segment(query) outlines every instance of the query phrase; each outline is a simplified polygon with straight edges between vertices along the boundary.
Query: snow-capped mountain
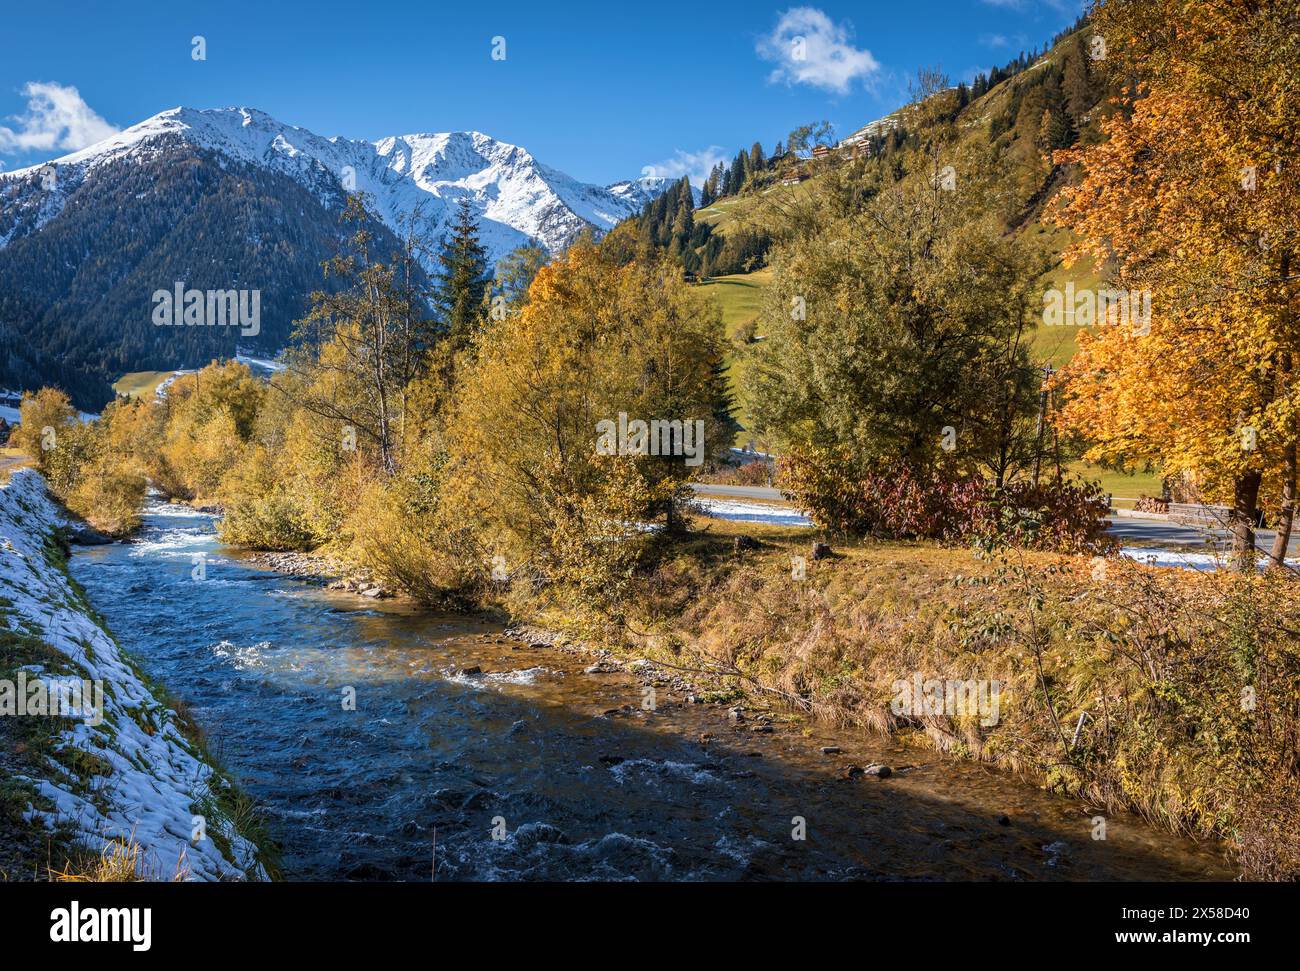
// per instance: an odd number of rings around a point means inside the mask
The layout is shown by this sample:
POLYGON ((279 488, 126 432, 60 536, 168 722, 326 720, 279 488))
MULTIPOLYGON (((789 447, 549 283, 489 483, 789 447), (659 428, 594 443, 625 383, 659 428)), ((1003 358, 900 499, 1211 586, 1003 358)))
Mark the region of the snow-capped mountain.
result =
POLYGON ((322 275, 322 262, 337 254, 349 229, 338 219, 348 191, 369 193, 378 220, 370 227, 376 254, 392 254, 401 218, 419 209, 423 230, 437 246, 462 199, 469 199, 479 221, 480 237, 492 262, 531 239, 556 252, 589 227, 601 234, 666 190, 669 179, 642 179, 602 186, 584 184, 538 161, 528 151, 475 132, 403 135, 372 142, 322 137, 251 109, 192 110, 178 107, 49 164, 0 174, 0 386, 35 387, 53 383, 68 390, 80 407, 95 410, 112 397, 111 382, 126 371, 187 369, 234 354, 247 335, 231 327, 158 327, 152 317, 152 295, 181 285, 199 291, 236 290, 259 294, 260 320, 250 348, 269 357, 287 344, 314 291, 339 285, 322 275))
POLYGON ((0 248, 21 231, 36 231, 60 212, 71 191, 99 168, 124 159, 151 160, 165 146, 172 149, 179 142, 240 162, 288 175, 312 192, 327 207, 344 190, 370 193, 380 218, 395 230, 400 217, 421 205, 427 228, 437 239, 449 223, 461 198, 469 198, 480 221, 480 235, 492 261, 533 239, 555 253, 588 227, 603 233, 662 193, 672 181, 665 178, 645 178, 602 186, 582 183, 538 161, 528 151, 478 132, 460 132, 398 135, 371 142, 336 137, 326 138, 249 108, 201 110, 175 107, 87 148, 39 166, 0 173, 0 204, 4 205, 4 186, 40 176, 50 191, 25 201, 33 208, 29 220, 14 220, 7 231, 0 225, 0 248))

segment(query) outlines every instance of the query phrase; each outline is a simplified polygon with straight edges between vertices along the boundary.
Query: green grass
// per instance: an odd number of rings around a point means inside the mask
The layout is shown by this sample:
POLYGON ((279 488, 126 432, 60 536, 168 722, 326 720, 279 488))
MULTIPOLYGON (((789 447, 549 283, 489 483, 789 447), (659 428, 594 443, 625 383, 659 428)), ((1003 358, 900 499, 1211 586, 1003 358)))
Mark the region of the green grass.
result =
MULTIPOLYGON (((740 326, 756 320, 760 311, 765 289, 772 279, 772 268, 764 268, 751 273, 715 277, 698 285, 698 289, 714 299, 721 309, 726 337, 731 340, 740 326)), ((734 346, 726 356, 729 388, 739 403, 739 389, 744 371, 744 362, 737 357, 734 346)), ((745 428, 748 423, 748 416, 739 404, 736 419, 742 427, 735 436, 734 445, 743 446, 751 439, 745 428)))
MULTIPOLYGON (((1043 292, 1055 288, 1063 291, 1067 283, 1072 282, 1077 290, 1096 289, 1104 286, 1095 265, 1091 260, 1082 259, 1069 269, 1063 265, 1062 254, 1073 242, 1073 236, 1068 230, 1036 221, 1026 227, 1022 234, 1027 241, 1044 247, 1052 254, 1053 266, 1040 280, 1043 292)), ((1077 336, 1082 328, 1071 326, 1046 326, 1040 323, 1034 337, 1032 352, 1035 359, 1051 364, 1058 369, 1071 359, 1077 348, 1077 336)))
POLYGON ((707 223, 716 231, 725 232, 732 224, 741 224, 762 205, 774 204, 781 208, 799 201, 810 191, 813 178, 792 186, 783 185, 778 181, 761 190, 725 197, 704 208, 695 211, 694 217, 697 222, 707 223))
POLYGON ((114 391, 119 394, 135 397, 146 397, 155 393, 159 385, 175 372, 169 371, 143 371, 126 373, 113 384, 114 391))
POLYGON ((1142 495, 1158 497, 1162 491, 1162 477, 1158 471, 1129 473, 1107 470, 1089 463, 1080 461, 1070 465, 1068 470, 1082 477, 1099 481, 1103 490, 1115 497, 1135 499, 1142 495))
POLYGON ((772 268, 764 268, 751 273, 714 277, 698 285, 698 289, 716 300, 721 308, 726 335, 729 340, 740 325, 755 320, 759 313, 765 288, 772 280, 772 268))

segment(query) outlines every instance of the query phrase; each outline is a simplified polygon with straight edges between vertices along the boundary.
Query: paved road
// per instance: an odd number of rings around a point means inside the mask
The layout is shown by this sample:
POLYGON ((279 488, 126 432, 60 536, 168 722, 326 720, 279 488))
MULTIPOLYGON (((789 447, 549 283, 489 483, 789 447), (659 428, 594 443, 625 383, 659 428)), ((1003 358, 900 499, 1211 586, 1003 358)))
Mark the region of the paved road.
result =
MULTIPOLYGON (((1115 516, 1110 519, 1109 532, 1124 544, 1156 544, 1174 547, 1194 546, 1198 548, 1227 548, 1229 535, 1226 530, 1184 525, 1163 520, 1132 518, 1115 516)), ((714 497, 725 497, 772 500, 782 500, 780 490, 766 487, 693 483, 692 488, 699 494, 714 497)), ((1265 554, 1271 549, 1274 533, 1268 529, 1257 532, 1256 546, 1265 554)), ((1300 534, 1292 533, 1287 555, 1300 555, 1300 534)))
MULTIPOLYGON (((1112 517, 1108 531, 1122 542, 1141 541, 1171 546, 1184 546, 1191 545, 1216 549, 1226 549, 1230 544, 1229 535, 1226 529, 1201 527, 1175 523, 1164 520, 1112 517)), ((1264 555, 1271 550, 1275 534, 1273 530, 1259 530, 1256 534, 1256 546, 1264 555)), ((1293 531, 1288 546, 1288 556, 1300 555, 1300 536, 1293 531)))
POLYGON ((780 500, 783 498, 779 489, 754 486, 730 485, 717 485, 705 483, 692 483, 692 489, 700 495, 772 500, 780 500))

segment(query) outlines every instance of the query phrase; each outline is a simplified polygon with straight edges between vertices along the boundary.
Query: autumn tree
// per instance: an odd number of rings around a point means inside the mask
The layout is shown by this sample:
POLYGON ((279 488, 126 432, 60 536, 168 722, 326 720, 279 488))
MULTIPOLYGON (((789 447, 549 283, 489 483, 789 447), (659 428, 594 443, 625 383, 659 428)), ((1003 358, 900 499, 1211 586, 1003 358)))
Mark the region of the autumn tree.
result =
POLYGON ((549 254, 545 248, 535 241, 509 252, 498 261, 495 270, 495 282, 498 293, 502 298, 506 312, 513 313, 521 309, 527 301, 529 289, 538 272, 549 260, 549 254))
POLYGON ((20 404, 19 423, 11 438, 11 445, 27 453, 57 492, 65 492, 73 486, 78 467, 84 459, 85 438, 77 412, 66 393, 49 387, 24 395, 20 404))
POLYGON ((146 491, 146 457, 156 454, 159 425, 151 402, 119 399, 107 405, 98 419, 83 421, 62 391, 46 388, 24 397, 20 407, 20 425, 14 437, 14 444, 31 454, 53 493, 71 510, 108 534, 123 535, 138 525, 140 508, 146 491))
POLYGON ((730 443, 720 418, 718 372, 723 336, 718 308, 681 281, 680 272, 660 264, 608 262, 595 245, 579 241, 561 258, 539 270, 522 311, 485 330, 477 344, 473 366, 458 388, 456 413, 447 425, 452 503, 463 520, 477 523, 487 545, 517 569, 523 565, 541 575, 575 582, 593 594, 608 595, 620 578, 627 580, 647 536, 642 523, 669 521, 683 498, 683 483, 711 453, 730 443), (676 455, 671 432, 659 440, 666 450, 645 439, 607 440, 614 448, 602 448, 602 422, 612 422, 615 429, 650 421, 676 423, 676 455))
POLYGON ((1270 555, 1280 564, 1291 527, 1296 489, 1297 407, 1297 281, 1295 251, 1300 212, 1294 161, 1300 137, 1300 37, 1295 0, 1241 3, 1230 0, 1108 0, 1095 9, 1093 49, 1106 51, 1112 73, 1132 78, 1119 107, 1102 125, 1106 141, 1086 149, 1059 153, 1056 160, 1080 167, 1082 179, 1064 192, 1055 217, 1083 240, 1071 256, 1093 256, 1107 268, 1112 288, 1151 298, 1151 318, 1081 336, 1079 351, 1060 377, 1070 394, 1061 422, 1091 440, 1090 460, 1158 463, 1166 473, 1193 476, 1207 501, 1229 502, 1236 565, 1253 568, 1256 508, 1262 506, 1279 520, 1278 539, 1270 555))
POLYGON ((874 472, 901 461, 921 469, 945 462, 986 474, 1000 485, 1026 467, 1031 457, 1028 420, 1035 398, 1034 370, 1028 356, 1034 281, 1043 266, 1023 242, 1001 232, 990 202, 988 146, 956 147, 950 102, 955 96, 937 74, 922 77, 909 127, 927 133, 914 150, 900 154, 903 176, 864 185, 861 179, 825 179, 786 223, 762 324, 766 340, 754 346, 742 389, 757 431, 788 450, 821 452, 849 465, 848 474, 874 472))
POLYGON ((425 303, 428 293, 419 264, 429 245, 419 232, 419 216, 404 222, 397 252, 386 259, 376 248, 367 199, 360 195, 350 196, 341 219, 353 228, 344 251, 323 264, 325 275, 338 289, 313 292, 310 312, 299 322, 295 334, 299 346, 289 358, 292 367, 304 379, 296 388, 301 406, 355 434, 374 447, 379 465, 387 474, 396 469, 402 446, 402 431, 406 416, 406 391, 427 365, 426 354, 442 336, 425 303))
POLYGON ((245 443, 251 438, 267 389, 265 383, 254 377, 247 366, 238 362, 214 362, 196 373, 180 375, 170 382, 163 397, 155 406, 162 426, 159 446, 145 455, 149 477, 167 494, 181 498, 211 501, 217 499, 223 476, 240 461, 245 443))

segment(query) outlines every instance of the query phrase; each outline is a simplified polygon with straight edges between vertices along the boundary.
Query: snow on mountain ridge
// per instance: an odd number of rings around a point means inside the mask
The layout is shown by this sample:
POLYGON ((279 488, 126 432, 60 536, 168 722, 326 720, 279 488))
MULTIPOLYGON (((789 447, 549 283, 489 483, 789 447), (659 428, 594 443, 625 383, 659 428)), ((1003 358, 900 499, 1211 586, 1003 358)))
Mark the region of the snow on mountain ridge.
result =
MULTIPOLYGON (((480 235, 491 262, 533 238, 555 253, 589 226, 603 233, 663 192, 672 180, 647 178, 605 186, 588 185, 540 162, 526 150, 475 131, 397 135, 370 142, 337 136, 326 138, 300 127, 285 124, 253 108, 198 109, 179 107, 165 111, 89 147, 47 163, 0 174, 0 182, 23 179, 53 166, 59 186, 76 185, 99 165, 135 154, 147 159, 152 141, 172 137, 239 162, 269 168, 295 178, 327 205, 344 188, 370 193, 380 217, 393 229, 401 216, 422 205, 426 230, 437 238, 448 229, 460 199, 468 197, 480 221, 480 235)), ((61 200, 42 221, 49 220, 62 206, 61 200)))

